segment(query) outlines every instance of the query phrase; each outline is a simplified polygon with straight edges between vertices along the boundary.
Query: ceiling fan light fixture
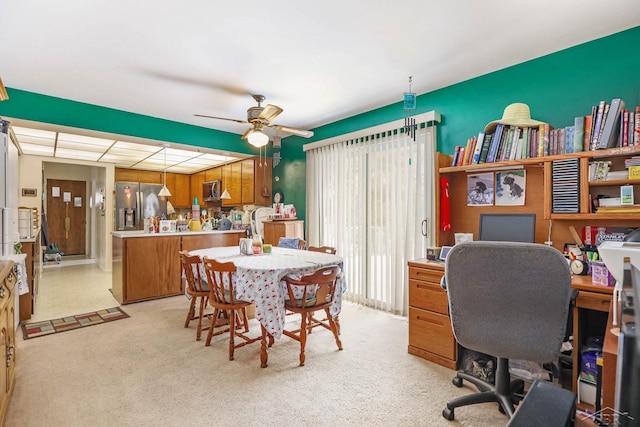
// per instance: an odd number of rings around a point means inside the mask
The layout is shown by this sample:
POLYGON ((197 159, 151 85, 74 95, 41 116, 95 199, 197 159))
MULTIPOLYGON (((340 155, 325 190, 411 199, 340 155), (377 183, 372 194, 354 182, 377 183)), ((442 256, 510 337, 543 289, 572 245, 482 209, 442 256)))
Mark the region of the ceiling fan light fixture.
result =
POLYGON ((247 138, 248 142, 252 145, 258 148, 267 145, 269 141, 269 136, 259 130, 254 129, 248 133, 247 138))

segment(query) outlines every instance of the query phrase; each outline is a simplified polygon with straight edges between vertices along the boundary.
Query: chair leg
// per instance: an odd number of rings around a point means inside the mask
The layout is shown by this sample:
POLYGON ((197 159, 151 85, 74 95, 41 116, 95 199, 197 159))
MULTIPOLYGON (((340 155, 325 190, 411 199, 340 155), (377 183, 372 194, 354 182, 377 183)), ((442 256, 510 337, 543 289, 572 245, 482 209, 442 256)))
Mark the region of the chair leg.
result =
POLYGON ((213 336, 214 331, 220 311, 220 310, 216 308, 213 313, 211 321, 211 324, 208 332, 206 341, 205 346, 210 346, 210 343, 213 336))
POLYGON ((307 319, 307 314, 302 312, 301 317, 300 340, 300 354, 299 358, 300 362, 299 366, 304 366, 305 358, 305 350, 307 330, 307 325, 306 327, 307 319))
POLYGON ((239 313, 242 317, 242 321, 244 325, 244 332, 247 333, 249 332, 249 324, 246 308, 243 307, 241 310, 241 313, 239 313))
POLYGON ((339 337, 339 328, 337 323, 333 318, 330 313, 329 309, 325 309, 326 315, 327 313, 327 318, 329 321, 330 326, 333 333, 339 350, 343 349, 341 341, 339 337))
POLYGON ((235 347, 234 343, 234 339, 236 331, 236 311, 234 310, 230 312, 229 319, 230 325, 229 336, 230 336, 229 343, 229 361, 234 360, 234 351, 235 347))
POLYGON ((191 320, 193 319, 195 311, 195 308, 196 298, 194 297, 193 296, 190 302, 190 305, 185 322, 184 327, 188 328, 189 325, 191 320))
POLYGON ((202 319, 203 321, 205 307, 207 303, 206 299, 204 297, 200 297, 200 301, 199 314, 197 330, 197 336, 196 340, 199 341, 201 340, 202 326, 202 319))

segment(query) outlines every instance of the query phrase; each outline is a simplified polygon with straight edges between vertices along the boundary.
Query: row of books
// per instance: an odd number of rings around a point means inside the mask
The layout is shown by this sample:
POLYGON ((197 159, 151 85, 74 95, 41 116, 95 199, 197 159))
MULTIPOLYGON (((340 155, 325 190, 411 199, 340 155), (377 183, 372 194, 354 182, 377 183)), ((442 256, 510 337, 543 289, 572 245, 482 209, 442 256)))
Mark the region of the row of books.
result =
POLYGON ((613 98, 611 102, 601 101, 593 107, 591 115, 576 117, 572 126, 554 129, 546 123, 537 127, 522 127, 498 124, 493 134, 486 134, 482 130, 478 135, 468 139, 466 146, 456 146, 451 166, 457 166, 504 161, 572 153, 584 151, 636 145, 640 145, 640 106, 636 106, 634 111, 626 110, 624 101, 620 98, 613 98))

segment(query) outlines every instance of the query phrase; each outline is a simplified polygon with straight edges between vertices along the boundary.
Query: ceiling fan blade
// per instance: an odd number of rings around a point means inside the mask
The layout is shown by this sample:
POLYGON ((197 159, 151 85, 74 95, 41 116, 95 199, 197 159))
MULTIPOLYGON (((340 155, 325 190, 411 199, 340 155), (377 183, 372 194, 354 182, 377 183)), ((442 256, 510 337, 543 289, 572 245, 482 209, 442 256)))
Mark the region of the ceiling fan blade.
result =
POLYGON ((250 127, 250 129, 249 127, 241 137, 241 139, 247 139, 248 134, 253 130, 254 130, 254 127, 250 127))
POLYGON ((257 118, 262 119, 263 119, 269 122, 283 112, 283 109, 277 106, 271 104, 267 104, 257 118))
POLYGON ((247 124, 250 123, 244 120, 228 118, 212 116, 199 114, 194 114, 194 116, 208 118, 223 120, 231 121, 242 124, 247 124))
POLYGON ((308 138, 312 137, 314 134, 314 132, 309 130, 305 130, 293 128, 281 125, 274 125, 270 126, 273 127, 278 131, 300 136, 308 138))

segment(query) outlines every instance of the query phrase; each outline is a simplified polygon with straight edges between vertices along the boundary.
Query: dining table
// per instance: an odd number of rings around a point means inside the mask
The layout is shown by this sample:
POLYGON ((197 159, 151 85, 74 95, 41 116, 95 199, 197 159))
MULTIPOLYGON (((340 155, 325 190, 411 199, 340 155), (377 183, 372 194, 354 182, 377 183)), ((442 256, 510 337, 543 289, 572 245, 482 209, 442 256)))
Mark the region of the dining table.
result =
MULTIPOLYGON (((285 303, 286 290, 283 280, 285 276, 299 278, 323 266, 336 265, 343 269, 343 260, 340 256, 321 252, 275 247, 271 247, 271 253, 266 253, 247 255, 241 253, 238 245, 228 247, 216 247, 193 250, 188 253, 222 262, 233 262, 236 267, 236 272, 234 278, 236 298, 255 304, 255 316, 263 328, 263 334, 261 354, 262 367, 266 367, 267 359, 267 348, 265 333, 276 339, 281 338, 285 325, 286 316, 285 303)), ((346 289, 344 275, 340 274, 337 280, 336 296, 330 308, 330 315, 337 320, 341 310, 342 295, 346 289)))

